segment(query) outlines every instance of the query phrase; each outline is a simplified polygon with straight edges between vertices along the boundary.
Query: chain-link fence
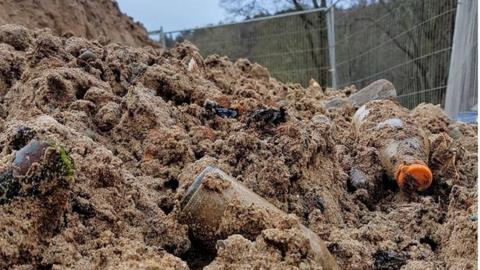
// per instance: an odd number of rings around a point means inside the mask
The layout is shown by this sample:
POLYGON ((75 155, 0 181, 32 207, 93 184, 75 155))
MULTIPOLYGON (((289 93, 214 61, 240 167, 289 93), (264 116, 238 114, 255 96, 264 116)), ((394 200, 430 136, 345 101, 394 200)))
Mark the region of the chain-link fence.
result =
MULTIPOLYGON (((334 7, 257 18, 243 22, 163 33, 157 30, 151 34, 160 34, 166 47, 171 47, 177 42, 189 40, 198 47, 203 55, 215 54, 226 55, 231 59, 246 58, 267 67, 273 76, 284 82, 298 82, 306 85, 312 77, 323 86, 335 85, 340 88, 353 84, 361 88, 378 79, 388 79, 396 86, 399 100, 404 106, 412 108, 422 102, 445 105, 445 98, 450 69, 457 4, 467 1, 477 4, 475 0, 387 0, 367 1, 337 0, 334 7)), ((473 33, 476 49, 476 8, 475 17, 463 19, 470 25, 475 24, 473 33)), ((471 85, 476 88, 476 78, 470 75, 471 85)), ((470 48, 469 57, 476 57, 476 50, 470 48)), ((476 94, 468 94, 467 98, 473 98, 476 94)))

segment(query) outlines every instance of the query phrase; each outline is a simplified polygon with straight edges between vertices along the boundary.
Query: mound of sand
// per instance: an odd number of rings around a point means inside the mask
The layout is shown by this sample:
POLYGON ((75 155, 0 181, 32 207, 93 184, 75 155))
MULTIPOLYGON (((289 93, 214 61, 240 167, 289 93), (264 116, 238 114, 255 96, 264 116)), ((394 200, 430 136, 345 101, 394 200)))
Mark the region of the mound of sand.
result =
MULTIPOLYGON (((356 91, 352 87, 339 91, 323 89, 314 84, 305 89, 297 84, 283 84, 270 77, 267 69, 246 60, 231 61, 217 55, 202 57, 194 46, 185 42, 168 51, 146 48, 135 48, 114 44, 106 45, 76 37, 59 37, 46 30, 32 31, 19 26, 1 26, 0 31, 0 167, 5 172, 18 151, 33 139, 52 141, 64 147, 73 161, 74 179, 60 186, 50 185, 49 189, 8 195, 8 201, 0 204, 0 268, 107 269, 197 269, 205 266, 209 269, 240 268, 310 269, 317 266, 310 260, 305 240, 294 227, 300 221, 322 238, 343 269, 475 269, 477 245, 477 152, 477 126, 449 122, 441 110, 430 104, 425 104, 410 112, 429 134, 433 149, 429 163, 434 175, 433 187, 422 193, 406 194, 385 178, 375 148, 357 143, 351 121, 354 109, 348 105, 326 108, 326 104, 334 98, 343 98, 356 91), (264 221, 248 235, 232 234, 219 245, 217 252, 210 252, 188 234, 189 226, 178 221, 180 199, 194 179, 208 165, 219 167, 282 210, 292 214, 289 222, 273 227, 264 221), (354 166, 364 169, 369 180, 376 184, 375 190, 350 188, 350 173, 354 166)), ((231 229, 265 217, 248 209, 233 209, 231 229)), ((34 184, 55 181, 59 172, 46 171, 20 179, 10 176, 9 181, 34 184)))
POLYGON ((0 25, 5 24, 19 24, 31 29, 47 27, 51 29, 58 35, 70 36, 73 35, 87 38, 88 39, 98 39, 107 42, 116 42, 132 46, 141 46, 154 44, 148 38, 147 32, 140 23, 135 23, 131 17, 129 17, 121 12, 116 2, 111 0, 97 0, 93 1, 85 0, 64 0, 60 1, 50 0, 43 0, 39 1, 33 0, 0 0, 0 25))

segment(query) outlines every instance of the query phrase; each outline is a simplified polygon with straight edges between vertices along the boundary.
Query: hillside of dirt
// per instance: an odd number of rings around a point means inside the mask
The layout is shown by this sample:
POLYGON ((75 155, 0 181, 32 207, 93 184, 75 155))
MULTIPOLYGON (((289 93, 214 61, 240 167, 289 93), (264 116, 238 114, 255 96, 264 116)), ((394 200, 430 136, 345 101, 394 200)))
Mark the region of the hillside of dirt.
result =
POLYGON ((134 22, 132 18, 121 12, 116 2, 111 0, 98 0, 94 1, 80 0, 64 0, 60 1, 52 0, 44 0, 40 1, 34 0, 0 0, 0 25, 5 24, 19 24, 31 29, 42 28, 51 28, 58 36, 77 36, 89 39, 97 39, 105 43, 112 42, 116 42, 132 46, 143 46, 154 44, 149 40, 146 29, 139 23, 134 22))
POLYGON ((424 103, 408 113, 414 120, 410 124, 419 126, 427 133, 431 149, 428 162, 434 177, 432 186, 424 192, 402 192, 384 173, 378 160, 378 151, 370 144, 361 141, 352 124, 355 108, 341 101, 337 107, 330 104, 333 99, 340 100, 357 91, 353 86, 340 90, 322 89, 313 81, 308 88, 276 81, 263 66, 241 59, 235 62, 217 55, 202 56, 192 44, 182 43, 167 51, 102 43, 75 37, 60 37, 48 30, 30 30, 20 26, 0 26, 0 230, 0 269, 259 269, 320 269, 298 228, 301 222, 322 238, 342 269, 477 269, 477 125, 451 122, 439 107, 424 103), (205 245, 189 233, 189 225, 179 222, 180 200, 197 175, 208 165, 219 168, 289 215, 283 220, 272 220, 262 212, 245 207, 229 207, 223 230, 232 233, 217 243, 215 250, 205 249, 205 245), (368 185, 352 188, 353 168, 363 169, 368 185), (44 154, 25 159, 21 156, 32 149, 49 149, 44 154), (248 226, 249 234, 237 234, 238 228, 248 226))

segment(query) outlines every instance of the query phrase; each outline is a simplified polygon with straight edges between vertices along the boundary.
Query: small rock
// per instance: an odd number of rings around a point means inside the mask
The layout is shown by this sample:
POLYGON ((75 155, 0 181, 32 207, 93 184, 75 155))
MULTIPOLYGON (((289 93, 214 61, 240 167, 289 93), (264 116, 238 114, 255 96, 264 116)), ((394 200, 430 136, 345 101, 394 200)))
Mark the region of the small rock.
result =
POLYGON ((350 182, 353 188, 357 189, 365 185, 367 181, 367 176, 360 170, 354 167, 352 167, 350 171, 350 182))
POLYGON ((96 60, 97 57, 95 53, 94 53, 88 49, 85 49, 80 51, 79 59, 83 60, 84 61, 88 62, 96 60))

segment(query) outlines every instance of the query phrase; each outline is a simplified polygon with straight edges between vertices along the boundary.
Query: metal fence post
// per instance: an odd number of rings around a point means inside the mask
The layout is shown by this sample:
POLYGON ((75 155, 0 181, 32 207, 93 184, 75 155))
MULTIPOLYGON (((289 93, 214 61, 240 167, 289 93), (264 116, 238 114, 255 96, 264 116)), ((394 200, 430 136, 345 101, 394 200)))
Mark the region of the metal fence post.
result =
POLYGON ((327 33, 328 45, 329 55, 330 69, 332 81, 332 87, 337 90, 337 74, 336 70, 335 45, 335 34, 334 13, 334 5, 333 5, 328 9, 327 14, 327 33))
POLYGON ((160 27, 159 32, 159 40, 162 46, 162 48, 165 48, 166 50, 166 35, 164 31, 163 32, 163 27, 160 27))

